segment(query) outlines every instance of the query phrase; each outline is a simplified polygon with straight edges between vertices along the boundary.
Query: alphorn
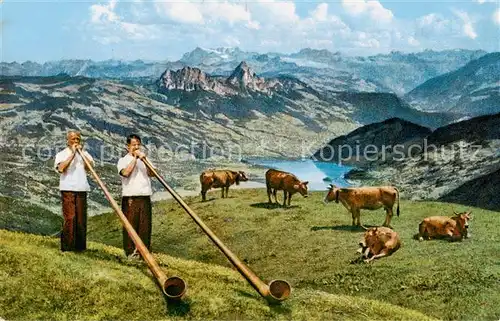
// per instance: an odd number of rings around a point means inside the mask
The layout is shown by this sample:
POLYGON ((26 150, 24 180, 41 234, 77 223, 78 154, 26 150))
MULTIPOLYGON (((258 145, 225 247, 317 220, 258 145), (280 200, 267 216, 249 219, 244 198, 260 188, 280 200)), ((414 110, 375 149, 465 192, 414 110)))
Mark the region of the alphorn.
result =
POLYGON ((291 286, 285 280, 272 280, 269 285, 265 283, 253 272, 234 254, 223 243, 183 200, 178 193, 169 186, 166 182, 158 173, 146 157, 143 157, 142 160, 147 167, 156 177, 160 182, 182 207, 191 217, 195 222, 226 256, 229 260, 258 293, 270 303, 278 303, 287 299, 291 292, 291 286))
POLYGON ((168 299, 176 300, 180 300, 186 291, 186 283, 179 277, 175 276, 168 278, 160 268, 156 261, 130 223, 99 177, 90 163, 83 154, 81 150, 77 149, 78 152, 96 181, 103 191, 108 200, 121 221, 122 224, 131 238, 140 254, 145 261, 158 282, 163 292, 168 299))

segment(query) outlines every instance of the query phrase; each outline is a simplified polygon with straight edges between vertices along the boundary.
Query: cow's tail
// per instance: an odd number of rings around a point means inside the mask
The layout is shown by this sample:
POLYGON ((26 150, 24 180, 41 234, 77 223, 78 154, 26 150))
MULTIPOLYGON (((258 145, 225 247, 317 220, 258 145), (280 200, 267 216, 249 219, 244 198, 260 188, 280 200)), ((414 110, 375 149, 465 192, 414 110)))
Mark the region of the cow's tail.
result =
POLYGON ((400 215, 400 194, 398 189, 396 187, 395 189, 397 193, 397 207, 396 211, 398 218, 400 215))

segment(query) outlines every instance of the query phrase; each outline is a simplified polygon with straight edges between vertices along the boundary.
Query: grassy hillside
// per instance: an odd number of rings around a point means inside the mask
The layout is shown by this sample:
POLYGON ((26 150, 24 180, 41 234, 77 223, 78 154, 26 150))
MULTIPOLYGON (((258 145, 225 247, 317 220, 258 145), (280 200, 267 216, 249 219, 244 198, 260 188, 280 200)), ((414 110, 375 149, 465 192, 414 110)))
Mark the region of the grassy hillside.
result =
MULTIPOLYGON (((462 211, 470 208, 445 203, 401 201, 401 217, 393 217, 392 226, 400 233, 403 244, 401 249, 392 256, 369 264, 349 264, 356 256, 356 249, 363 232, 350 229, 351 217, 342 206, 334 203, 325 206, 321 201, 325 193, 318 192, 306 199, 295 196, 292 200, 292 208, 268 207, 265 190, 250 190, 230 190, 230 198, 221 200, 218 191, 208 195, 217 199, 202 203, 199 197, 187 198, 188 203, 227 246, 265 280, 280 278, 289 281, 295 289, 315 289, 338 295, 346 295, 383 301, 418 311, 437 318, 455 320, 497 320, 500 316, 500 223, 500 213, 473 208, 473 221, 469 222, 472 237, 464 242, 450 243, 443 241, 418 242, 412 239, 422 218, 432 215, 451 215, 453 210, 462 211)), ((172 256, 230 267, 228 261, 174 201, 154 204, 153 251, 167 253, 172 256)), ((121 226, 114 214, 91 218, 89 227, 90 239, 121 248, 121 226)), ((383 210, 373 211, 363 211, 361 217, 363 223, 369 226, 382 224, 385 216, 383 210)))
POLYGON ((231 320, 241 319, 250 320, 326 320, 432 320, 422 314, 385 303, 341 295, 333 295, 318 291, 299 289, 294 290, 291 298, 280 306, 270 306, 242 279, 238 273, 227 268, 174 258, 163 254, 155 255, 161 267, 170 274, 180 275, 188 283, 188 291, 182 303, 174 305, 166 302, 153 282, 148 269, 141 261, 125 259, 120 249, 91 242, 87 251, 79 254, 58 251, 58 239, 0 230, 0 317, 9 320, 82 320, 161 320, 206 319, 231 320))
POLYGON ((27 201, 24 199, 17 199, 9 197, 0 196, 0 229, 7 229, 13 231, 22 231, 30 233, 45 235, 50 235, 59 232, 61 228, 63 220, 62 217, 56 215, 50 211, 27 201))

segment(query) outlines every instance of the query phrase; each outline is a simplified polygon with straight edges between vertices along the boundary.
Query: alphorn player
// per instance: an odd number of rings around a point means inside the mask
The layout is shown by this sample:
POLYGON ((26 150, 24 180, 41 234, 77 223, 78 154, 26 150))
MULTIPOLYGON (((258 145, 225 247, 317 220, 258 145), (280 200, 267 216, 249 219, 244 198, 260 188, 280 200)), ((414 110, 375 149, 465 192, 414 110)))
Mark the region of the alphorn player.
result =
MULTIPOLYGON (((137 134, 132 134, 127 137, 127 147, 128 153, 118 161, 117 168, 121 177, 122 187, 122 211, 147 248, 151 250, 152 216, 152 208, 151 201, 152 189, 150 177, 155 175, 146 166, 142 160, 146 155, 140 150, 141 146, 141 139, 137 134)), ((126 255, 131 258, 140 256, 139 255, 132 240, 129 236, 125 228, 123 228, 123 246, 126 255)))
MULTIPOLYGON (((77 131, 69 131, 67 134, 67 147, 55 155, 55 168, 60 174, 60 180, 59 187, 61 195, 62 209, 64 220, 61 236, 61 251, 81 251, 86 250, 87 212, 87 193, 90 189, 86 173, 87 168, 82 158, 76 149, 82 149, 81 134, 77 131)), ((83 150, 84 155, 93 165, 94 161, 90 154, 83 150)))

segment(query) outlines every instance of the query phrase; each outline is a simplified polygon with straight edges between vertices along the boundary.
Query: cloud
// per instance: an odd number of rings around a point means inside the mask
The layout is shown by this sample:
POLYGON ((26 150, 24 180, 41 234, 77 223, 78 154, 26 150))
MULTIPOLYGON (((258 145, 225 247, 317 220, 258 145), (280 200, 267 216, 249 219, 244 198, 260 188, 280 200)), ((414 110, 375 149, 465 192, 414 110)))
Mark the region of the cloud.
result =
POLYGON ((241 44, 240 40, 236 37, 232 36, 226 36, 224 40, 225 44, 228 46, 234 47, 237 46, 241 45, 241 44))
POLYGON ((474 26, 474 22, 467 12, 459 10, 451 9, 455 16, 456 17, 446 18, 442 14, 433 13, 417 18, 416 22, 417 32, 418 35, 424 37, 441 37, 439 38, 448 37, 465 36, 473 40, 477 38, 478 36, 474 26))
POLYGON ((174 2, 156 2, 155 5, 157 13, 161 16, 169 18, 173 21, 182 23, 203 24, 204 20, 203 15, 196 4, 185 0, 181 0, 174 2))
POLYGON ((389 22, 391 22, 394 16, 391 10, 389 10, 383 7, 381 3, 377 1, 368 1, 367 4, 370 16, 374 21, 389 22))
POLYGON ((500 8, 496 10, 493 15, 493 20, 495 24, 500 25, 500 8))
POLYGON ((121 42, 121 38, 116 36, 93 36, 92 39, 104 45, 113 44, 121 42))
POLYGON ((441 14, 431 13, 430 14, 417 18, 417 27, 420 28, 424 29, 428 28, 435 31, 443 31, 449 26, 450 22, 450 20, 445 18, 441 14))
POLYGON ((91 21, 93 23, 100 23, 113 22, 118 20, 118 16, 113 11, 116 5, 116 0, 112 0, 107 4, 109 5, 93 5, 90 7, 91 21))
POLYGON ((353 16, 357 16, 362 14, 362 13, 366 12, 366 3, 364 0, 360 1, 355 1, 343 0, 342 3, 343 8, 345 9, 347 13, 353 16))
POLYGON ((328 4, 326 3, 321 3, 314 10, 310 12, 310 15, 314 20, 319 21, 326 21, 328 16, 328 4))
POLYGON ((158 38, 158 29, 152 25, 145 25, 123 21, 123 18, 116 13, 117 0, 110 0, 107 5, 91 5, 89 9, 90 11, 90 17, 91 27, 95 33, 91 38, 104 45, 113 44, 118 43, 125 39, 130 40, 150 40, 158 38))
POLYGON ((127 35, 126 39, 139 40, 151 40, 159 38, 159 31, 156 26, 150 25, 151 26, 125 22, 121 22, 119 25, 122 31, 124 31, 127 35))
POLYGON ((469 37, 469 38, 474 39, 477 37, 477 33, 476 33, 472 24, 470 23, 465 23, 463 27, 464 34, 469 37))
MULTIPOLYGON (((309 11, 307 16, 300 18, 294 3, 275 0, 259 0, 249 3, 247 8, 244 4, 225 2, 215 2, 201 3, 179 0, 180 2, 139 2, 130 3, 111 1, 106 5, 91 6, 90 15, 92 34, 91 38, 100 43, 106 45, 128 42, 133 43, 148 43, 152 45, 158 42, 150 41, 160 39, 176 46, 192 48, 196 46, 210 47, 229 46, 240 46, 253 49, 286 52, 294 51, 306 47, 321 49, 339 50, 343 47, 348 51, 363 48, 380 48, 389 44, 389 36, 372 30, 368 33, 360 33, 351 29, 339 16, 329 14, 329 3, 319 3, 309 11)), ((371 17, 385 10, 376 1, 366 2, 366 13, 371 17)))
MULTIPOLYGON (((471 49, 480 48, 478 45, 481 40, 476 29, 475 19, 479 19, 479 16, 472 16, 472 14, 461 10, 451 9, 452 15, 445 16, 439 13, 432 13, 419 17, 415 21, 415 28, 407 33, 421 44, 415 47, 437 49, 466 48, 471 49)), ((481 34, 485 29, 481 28, 481 34)), ((408 41, 409 44, 414 41, 408 41)))
POLYGON ((478 36, 474 29, 473 22, 471 18, 469 16, 467 12, 453 9, 453 13, 462 20, 463 24, 462 28, 463 34, 472 39, 474 39, 478 36))
POLYGON ((172 21, 174 22, 203 25, 222 22, 232 26, 238 23, 244 23, 249 29, 259 29, 260 25, 258 21, 252 21, 250 12, 243 4, 226 1, 220 2, 204 2, 185 0, 181 0, 173 2, 155 2, 156 12, 164 22, 172 21))
POLYGON ((384 23, 389 23, 393 20, 394 16, 391 10, 384 8, 382 4, 378 1, 374 0, 367 0, 369 1, 361 0, 342 0, 342 6, 347 13, 352 16, 357 17, 369 16, 373 21, 384 23))
POLYGON ((374 39, 368 39, 364 41, 352 41, 351 44, 356 47, 367 49, 376 49, 380 47, 380 43, 378 40, 374 39))
POLYGON ((226 0, 201 2, 197 0, 177 0, 173 2, 154 2, 150 1, 120 2, 113 0, 101 5, 91 5, 88 19, 91 23, 89 37, 102 44, 125 48, 130 47, 145 48, 146 53, 164 58, 166 54, 178 58, 183 53, 197 46, 210 48, 228 46, 238 46, 244 50, 263 52, 271 51, 294 52, 306 47, 339 51, 349 54, 372 54, 388 52, 392 50, 412 51, 430 48, 438 50, 464 46, 464 43, 473 44, 470 40, 478 40, 473 14, 455 9, 452 14, 431 13, 409 20, 396 19, 391 10, 384 8, 380 1, 368 0, 343 0, 339 5, 331 3, 321 2, 314 5, 309 4, 309 10, 304 16, 304 11, 298 11, 296 4, 290 1, 274 0, 257 0, 245 3, 226 0))
POLYGON ((474 1, 480 4, 489 3, 494 3, 499 1, 497 0, 476 0, 474 1))
POLYGON ((205 16, 209 17, 212 19, 227 22, 232 25, 238 22, 251 22, 251 16, 250 12, 246 10, 244 6, 240 4, 231 3, 227 2, 216 2, 214 3, 208 3, 204 5, 204 10, 202 10, 205 16))
POLYGON ((260 28, 260 23, 256 21, 249 21, 246 25, 246 26, 248 29, 259 30, 260 28))
POLYGON ((262 0, 257 0, 248 4, 248 8, 257 21, 259 21, 260 25, 279 25, 286 24, 290 25, 301 20, 296 12, 296 7, 294 2, 288 1, 262 0))
POLYGON ((419 46, 420 44, 420 42, 412 36, 410 36, 409 38, 408 36, 407 42, 408 40, 408 44, 410 44, 412 46, 419 46))

